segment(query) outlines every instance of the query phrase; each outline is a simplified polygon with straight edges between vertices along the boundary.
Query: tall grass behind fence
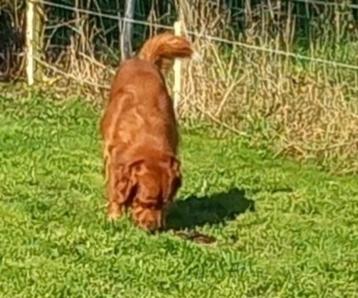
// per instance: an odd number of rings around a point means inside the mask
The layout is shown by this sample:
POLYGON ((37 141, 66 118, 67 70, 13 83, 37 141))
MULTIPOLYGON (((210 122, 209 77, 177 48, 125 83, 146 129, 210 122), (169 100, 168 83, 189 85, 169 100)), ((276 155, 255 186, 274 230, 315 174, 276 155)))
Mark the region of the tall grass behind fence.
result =
MULTIPOLYGON (((303 13, 307 6, 295 6, 293 1, 270 7, 263 5, 246 8, 242 22, 246 29, 242 32, 230 31, 227 27, 228 12, 224 9, 217 14, 211 14, 197 8, 193 9, 187 1, 179 1, 188 30, 216 36, 223 34, 225 39, 235 40, 237 43, 231 43, 195 38, 196 45, 202 56, 202 63, 190 62, 186 70, 185 91, 186 96, 182 102, 184 115, 191 118, 202 117, 208 118, 250 138, 250 141, 258 145, 264 142, 278 153, 295 157, 299 159, 314 160, 326 165, 334 160, 336 165, 345 171, 358 171, 358 44, 357 23, 350 11, 336 6, 321 7, 321 12, 325 12, 324 17, 316 10, 307 15, 303 13)), ((207 11, 213 11, 208 3, 207 11)))
MULTIPOLYGON (((199 59, 184 62, 182 99, 179 106, 179 111, 182 121, 201 120, 209 121, 241 135, 254 145, 266 145, 278 153, 305 160, 313 160, 332 169, 346 173, 358 171, 358 3, 348 0, 338 2, 293 0, 285 1, 251 1, 243 0, 221 1, 195 1, 183 0, 161 1, 141 1, 137 0, 135 20, 129 20, 134 24, 133 48, 138 48, 145 39, 155 33, 172 28, 174 22, 180 17, 183 21, 185 34, 193 40, 199 59)), ((102 101, 120 59, 119 47, 124 1, 69 0, 65 1, 41 1, 42 30, 43 37, 35 58, 42 71, 36 81, 39 86, 49 86, 62 96, 67 92, 86 94, 88 98, 102 101)), ((18 4, 12 14, 22 14, 23 4, 18 4)), ((4 7, 10 7, 7 1, 4 7)))

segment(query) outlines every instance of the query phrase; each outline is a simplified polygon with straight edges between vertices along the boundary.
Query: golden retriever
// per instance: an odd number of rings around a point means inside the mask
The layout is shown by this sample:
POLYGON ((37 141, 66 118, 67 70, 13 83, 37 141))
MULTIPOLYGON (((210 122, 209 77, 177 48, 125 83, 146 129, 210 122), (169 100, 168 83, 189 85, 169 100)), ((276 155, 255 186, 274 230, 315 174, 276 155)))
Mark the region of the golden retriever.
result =
POLYGON ((130 207, 132 211, 132 217, 135 223, 142 228, 151 231, 160 229, 165 226, 166 211, 181 184, 181 176, 180 163, 177 157, 178 139, 177 125, 172 101, 167 88, 163 73, 173 59, 190 57, 193 51, 188 40, 169 33, 162 33, 146 41, 139 53, 136 57, 124 61, 120 66, 114 78, 111 88, 109 100, 101 120, 101 132, 104 142, 104 163, 108 201, 108 217, 112 219, 119 217, 130 207))

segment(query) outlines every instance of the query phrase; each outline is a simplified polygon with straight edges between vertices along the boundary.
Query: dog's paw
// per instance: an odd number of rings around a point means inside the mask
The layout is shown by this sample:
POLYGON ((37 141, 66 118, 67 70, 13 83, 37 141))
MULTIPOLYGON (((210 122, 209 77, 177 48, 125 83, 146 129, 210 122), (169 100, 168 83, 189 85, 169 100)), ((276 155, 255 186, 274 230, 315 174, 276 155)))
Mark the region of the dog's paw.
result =
POLYGON ((107 217, 109 221, 113 221, 121 217, 124 212, 124 207, 121 206, 115 203, 110 203, 108 206, 107 213, 107 217))

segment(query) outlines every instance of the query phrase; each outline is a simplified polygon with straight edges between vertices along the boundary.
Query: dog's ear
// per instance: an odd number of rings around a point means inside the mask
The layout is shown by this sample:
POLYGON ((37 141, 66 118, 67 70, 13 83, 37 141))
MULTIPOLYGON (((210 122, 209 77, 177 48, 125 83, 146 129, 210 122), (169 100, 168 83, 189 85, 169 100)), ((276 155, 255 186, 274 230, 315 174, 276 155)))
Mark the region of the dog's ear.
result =
POLYGON ((127 203, 125 204, 130 204, 134 198, 138 184, 138 180, 137 177, 138 171, 142 170, 143 160, 136 160, 127 164, 121 164, 118 166, 117 173, 118 180, 117 181, 116 188, 118 197, 117 201, 122 204, 127 203))
POLYGON ((168 179, 167 184, 166 197, 165 195, 167 201, 172 201, 177 191, 181 186, 182 185, 181 164, 179 160, 174 156, 168 156, 168 157, 166 161, 166 166, 168 173, 168 179))

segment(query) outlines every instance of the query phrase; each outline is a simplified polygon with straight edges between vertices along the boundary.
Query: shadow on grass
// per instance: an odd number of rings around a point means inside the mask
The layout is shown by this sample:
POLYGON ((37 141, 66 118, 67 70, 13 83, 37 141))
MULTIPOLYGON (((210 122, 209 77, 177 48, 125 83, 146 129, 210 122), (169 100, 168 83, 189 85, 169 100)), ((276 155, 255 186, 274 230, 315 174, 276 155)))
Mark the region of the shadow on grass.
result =
POLYGON ((255 211, 255 205, 254 201, 246 198, 244 190, 237 189, 233 189, 225 193, 220 193, 199 198, 194 196, 188 198, 184 200, 177 200, 170 209, 167 220, 167 225, 168 229, 179 230, 187 228, 192 228, 209 224, 215 224, 222 223, 228 220, 232 220, 239 215, 247 211, 255 211))

